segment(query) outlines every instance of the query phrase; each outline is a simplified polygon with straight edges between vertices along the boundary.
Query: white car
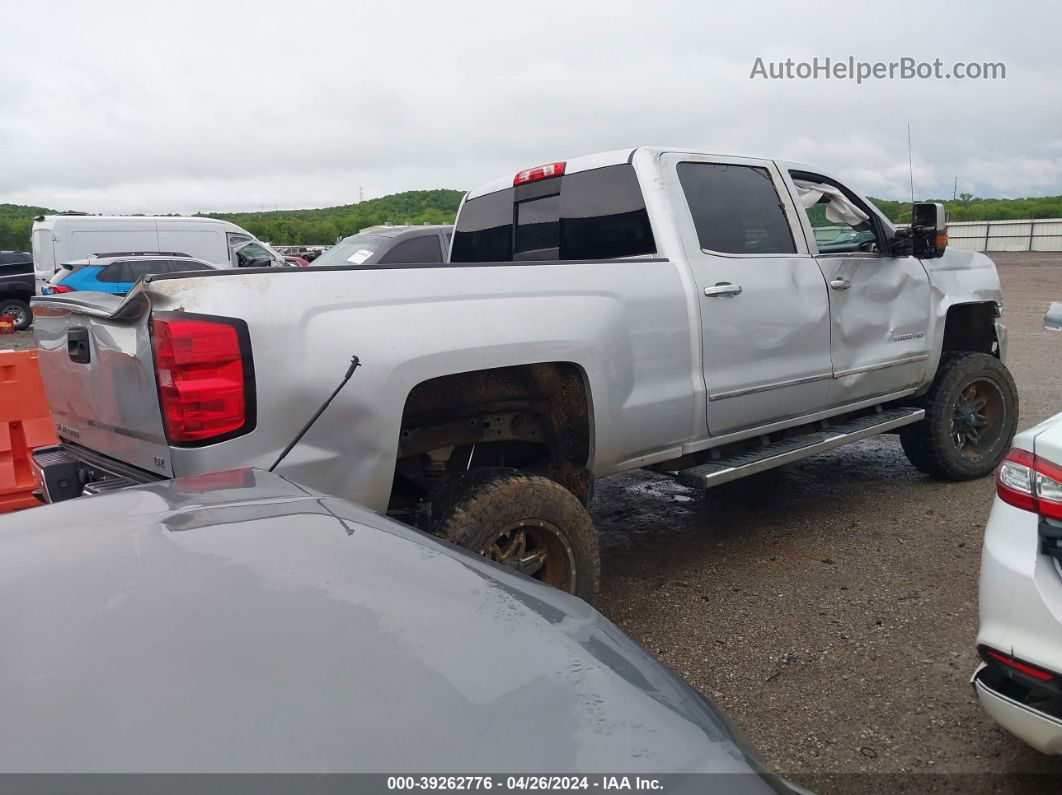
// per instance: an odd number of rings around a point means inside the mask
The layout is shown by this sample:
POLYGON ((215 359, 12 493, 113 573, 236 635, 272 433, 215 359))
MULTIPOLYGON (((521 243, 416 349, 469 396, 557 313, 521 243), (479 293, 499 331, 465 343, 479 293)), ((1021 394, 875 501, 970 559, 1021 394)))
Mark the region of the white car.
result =
POLYGON ((980 625, 976 646, 983 661, 971 680, 981 705, 1004 728, 1045 754, 1062 754, 1062 413, 1015 436, 1012 450, 1007 454, 997 473, 997 495, 987 524, 980 577, 980 625))

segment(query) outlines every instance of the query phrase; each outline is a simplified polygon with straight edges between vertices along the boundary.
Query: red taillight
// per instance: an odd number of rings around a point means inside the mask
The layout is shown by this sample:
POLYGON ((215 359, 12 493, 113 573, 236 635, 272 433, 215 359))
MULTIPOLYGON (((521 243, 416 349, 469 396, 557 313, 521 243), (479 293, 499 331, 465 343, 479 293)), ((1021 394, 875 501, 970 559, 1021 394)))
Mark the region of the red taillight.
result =
POLYGON ((1048 682, 1055 678, 1052 673, 1015 659, 1009 656, 986 647, 981 647, 984 653, 989 657, 1001 663, 1005 666, 1032 678, 1042 682, 1048 682))
POLYGON ((530 182, 564 175, 565 169, 566 161, 562 161, 544 165, 521 171, 516 174, 513 181, 513 185, 516 186, 530 182))
POLYGON ((1022 509, 1055 519, 1062 519, 1062 468, 1025 450, 1014 448, 1007 454, 997 473, 997 494, 1001 500, 1022 509))
POLYGON ((252 418, 249 411, 249 374, 237 329, 230 322, 182 317, 157 317, 152 320, 153 349, 162 416, 169 441, 179 443, 199 442, 246 429, 252 418))
POLYGON ((66 286, 60 285, 54 285, 49 288, 51 294, 57 294, 70 293, 75 291, 74 288, 66 286))

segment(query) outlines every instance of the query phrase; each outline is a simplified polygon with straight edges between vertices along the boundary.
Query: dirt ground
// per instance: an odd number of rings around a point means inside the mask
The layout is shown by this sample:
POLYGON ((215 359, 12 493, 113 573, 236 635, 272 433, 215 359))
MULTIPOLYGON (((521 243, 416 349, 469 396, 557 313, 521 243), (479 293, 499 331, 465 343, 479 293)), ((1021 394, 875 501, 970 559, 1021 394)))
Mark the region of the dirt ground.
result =
POLYGON ((25 350, 35 347, 35 341, 32 328, 29 330, 7 334, 0 335, 0 350, 25 350))
MULTIPOLYGON (((977 579, 983 530, 995 488, 991 479, 961 484, 935 482, 909 466, 894 435, 816 456, 753 479, 715 489, 707 499, 661 476, 639 472, 598 482, 593 514, 603 542, 603 590, 597 604, 601 611, 722 707, 774 770, 818 791, 1062 792, 1062 758, 1045 758, 1002 730, 980 710, 968 681, 976 665, 977 579)), ((1001 274, 1010 339, 1008 362, 1019 388, 1022 429, 1062 410, 1062 333, 1043 330, 1042 319, 1050 300, 1062 300, 1062 254, 994 254, 1001 274)))

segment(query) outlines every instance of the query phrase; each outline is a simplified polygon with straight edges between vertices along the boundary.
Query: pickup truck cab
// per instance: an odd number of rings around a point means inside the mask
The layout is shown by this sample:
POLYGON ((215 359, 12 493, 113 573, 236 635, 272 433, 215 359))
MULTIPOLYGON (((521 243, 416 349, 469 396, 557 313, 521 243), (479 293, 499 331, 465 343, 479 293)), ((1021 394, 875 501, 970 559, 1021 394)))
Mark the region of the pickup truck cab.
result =
POLYGON ((448 262, 146 276, 124 299, 85 293, 35 299, 41 372, 61 446, 36 454, 44 495, 56 500, 157 479, 247 466, 270 467, 334 389, 353 353, 365 364, 277 468, 314 488, 365 503, 566 590, 590 598, 600 579, 597 539, 587 511, 594 479, 644 466, 667 471, 692 488, 707 488, 877 433, 898 431, 911 464, 938 477, 958 480, 988 475, 1007 450, 1017 422, 1017 393, 1003 362, 1006 343, 998 276, 991 260, 979 253, 947 248, 940 205, 915 205, 911 228, 898 229, 863 196, 821 169, 793 163, 657 147, 641 147, 531 167, 468 192, 459 209, 448 262))

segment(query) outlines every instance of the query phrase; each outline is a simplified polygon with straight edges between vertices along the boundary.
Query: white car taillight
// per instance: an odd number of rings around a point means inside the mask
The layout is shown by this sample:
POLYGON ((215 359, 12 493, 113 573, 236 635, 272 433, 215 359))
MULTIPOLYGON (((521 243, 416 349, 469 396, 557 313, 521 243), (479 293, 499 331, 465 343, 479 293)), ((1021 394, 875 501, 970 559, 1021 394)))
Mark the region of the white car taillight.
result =
POLYGON ((1007 454, 997 474, 997 494, 1004 502, 1046 517, 1062 520, 1062 468, 1025 450, 1014 448, 1007 454))

